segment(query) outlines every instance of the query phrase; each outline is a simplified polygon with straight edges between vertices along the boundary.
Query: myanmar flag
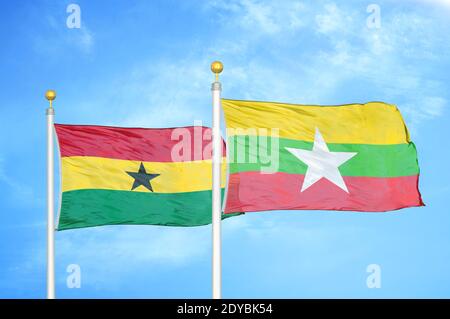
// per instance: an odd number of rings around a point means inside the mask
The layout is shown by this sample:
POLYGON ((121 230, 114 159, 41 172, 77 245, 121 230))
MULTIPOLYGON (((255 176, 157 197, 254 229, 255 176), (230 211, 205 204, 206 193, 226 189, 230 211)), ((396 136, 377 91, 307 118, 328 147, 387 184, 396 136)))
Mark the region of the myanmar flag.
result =
POLYGON ((416 150, 400 113, 396 106, 379 102, 333 106, 297 105, 277 103, 227 100, 222 100, 227 129, 227 143, 229 167, 229 177, 225 213, 273 210, 334 210, 357 211, 388 211, 408 207, 423 205, 418 186, 419 171, 416 150))
MULTIPOLYGON (((58 230, 104 225, 127 224, 143 224, 181 226, 193 226, 211 223, 212 207, 212 190, 211 129, 204 127, 189 127, 162 129, 128 128, 97 126, 65 125, 55 124, 61 158, 62 179, 61 184, 62 195, 58 226, 58 230)), ((225 154, 225 146, 223 142, 223 154, 225 154)), ((223 176, 226 168, 224 163, 223 176)))

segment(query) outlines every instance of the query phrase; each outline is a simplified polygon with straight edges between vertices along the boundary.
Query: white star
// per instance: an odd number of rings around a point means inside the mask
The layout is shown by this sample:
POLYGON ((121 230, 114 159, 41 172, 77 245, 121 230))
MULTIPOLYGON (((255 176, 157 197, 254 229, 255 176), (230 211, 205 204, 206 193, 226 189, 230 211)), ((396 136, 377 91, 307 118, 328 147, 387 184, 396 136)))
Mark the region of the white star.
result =
POLYGON ((342 177, 338 168, 340 166, 356 155, 356 152, 330 152, 318 128, 316 128, 314 144, 312 151, 302 149, 290 148, 286 147, 287 150, 308 166, 304 181, 302 186, 301 193, 305 190, 321 179, 325 178, 339 187, 348 193, 347 187, 342 177))

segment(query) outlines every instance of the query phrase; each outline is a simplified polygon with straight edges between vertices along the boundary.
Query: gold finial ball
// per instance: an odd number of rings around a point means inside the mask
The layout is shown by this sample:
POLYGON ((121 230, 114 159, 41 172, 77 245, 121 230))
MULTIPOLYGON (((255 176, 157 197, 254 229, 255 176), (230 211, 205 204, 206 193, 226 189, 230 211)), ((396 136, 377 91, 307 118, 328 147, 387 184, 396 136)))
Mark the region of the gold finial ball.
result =
POLYGON ((218 74, 222 72, 223 70, 223 64, 219 61, 214 61, 213 63, 212 61, 211 67, 211 71, 216 74, 218 74))
POLYGON ((45 94, 46 99, 50 101, 51 101, 55 100, 56 96, 56 91, 52 90, 47 90, 45 94))

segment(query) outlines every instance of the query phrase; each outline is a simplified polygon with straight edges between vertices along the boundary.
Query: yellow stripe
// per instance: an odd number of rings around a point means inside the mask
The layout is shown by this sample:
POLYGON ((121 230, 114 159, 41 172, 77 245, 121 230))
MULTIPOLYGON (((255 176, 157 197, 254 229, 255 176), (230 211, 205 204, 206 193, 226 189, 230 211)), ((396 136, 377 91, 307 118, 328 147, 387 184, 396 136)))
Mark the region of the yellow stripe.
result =
MULTIPOLYGON (((227 128, 248 130, 256 128, 257 132, 243 135, 270 135, 270 129, 279 128, 279 137, 307 141, 314 141, 315 129, 317 127, 327 143, 377 144, 400 144, 409 142, 409 135, 401 115, 396 106, 380 102, 373 102, 365 104, 354 104, 338 106, 297 105, 267 102, 242 101, 222 99, 222 103, 225 115, 227 128), (267 129, 261 131, 257 129, 267 129)), ((238 135, 243 134, 238 132, 229 132, 229 135, 238 135)))
MULTIPOLYGON (((95 157, 74 156, 61 158, 62 176, 62 192, 81 189, 100 189, 123 190, 131 190, 134 179, 125 172, 138 172, 141 161, 134 161, 95 157)), ((159 174, 161 175, 151 180, 151 184, 155 193, 168 193, 187 192, 207 190, 212 189, 212 165, 211 160, 206 160, 202 161, 180 162, 143 162, 145 168, 147 173, 159 174)), ((223 160, 222 171, 222 187, 225 187, 226 167, 225 159, 223 160)), ((140 186, 132 191, 145 192, 150 192, 147 188, 140 186)))

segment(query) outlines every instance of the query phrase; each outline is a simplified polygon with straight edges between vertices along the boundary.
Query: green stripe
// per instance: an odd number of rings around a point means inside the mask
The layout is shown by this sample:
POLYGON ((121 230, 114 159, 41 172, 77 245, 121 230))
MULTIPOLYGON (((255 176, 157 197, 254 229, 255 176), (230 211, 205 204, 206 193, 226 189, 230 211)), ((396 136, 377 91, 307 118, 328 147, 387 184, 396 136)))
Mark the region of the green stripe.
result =
MULTIPOLYGON (((330 151, 353 152, 357 152, 358 154, 340 167, 340 171, 343 176, 391 177, 418 175, 419 171, 416 149, 414 143, 404 144, 378 145, 356 144, 330 144, 328 146, 330 151)), ((288 147, 312 150, 313 144, 314 143, 282 138, 270 138, 266 141, 259 139, 256 143, 249 140, 256 137, 240 136, 233 136, 228 138, 228 150, 230 154, 229 160, 230 164, 230 174, 239 172, 254 171, 260 171, 262 167, 274 167, 276 172, 283 172, 295 174, 305 174, 307 169, 306 165, 284 148, 288 147), (272 148, 279 152, 267 152, 272 148)))
MULTIPOLYGON (((212 194, 211 190, 205 191, 181 193, 154 193, 90 189, 63 192, 62 196, 61 209, 58 230, 62 230, 105 225, 155 225, 178 226, 196 226, 210 224, 211 220, 212 202, 211 198, 212 194)), ((223 218, 232 217, 223 214, 223 218)), ((235 216, 240 214, 232 214, 235 216)))

